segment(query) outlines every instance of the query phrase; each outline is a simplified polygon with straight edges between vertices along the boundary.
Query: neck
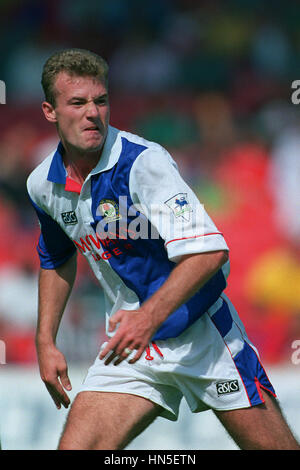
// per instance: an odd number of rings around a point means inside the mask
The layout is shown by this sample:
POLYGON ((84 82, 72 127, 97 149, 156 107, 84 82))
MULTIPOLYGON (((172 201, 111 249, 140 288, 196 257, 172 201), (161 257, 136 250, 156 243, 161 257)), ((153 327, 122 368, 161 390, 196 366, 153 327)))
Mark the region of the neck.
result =
POLYGON ((101 156, 101 150, 96 152, 80 153, 71 149, 64 145, 65 151, 63 155, 63 161, 69 177, 82 185, 88 175, 95 167, 98 163, 101 156))
POLYGON ((79 183, 82 185, 88 175, 96 165, 94 164, 89 164, 85 161, 81 162, 82 161, 70 161, 65 163, 65 165, 69 178, 70 178, 79 183))

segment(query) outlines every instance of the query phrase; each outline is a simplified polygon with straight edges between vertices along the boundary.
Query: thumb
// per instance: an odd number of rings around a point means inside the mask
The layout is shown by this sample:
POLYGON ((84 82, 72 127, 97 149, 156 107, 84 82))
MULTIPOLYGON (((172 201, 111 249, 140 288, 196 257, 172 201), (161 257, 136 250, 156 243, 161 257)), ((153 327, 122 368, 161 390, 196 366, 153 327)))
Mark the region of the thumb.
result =
POLYGON ((120 323, 121 320, 123 315, 123 310, 119 310, 114 314, 113 314, 109 321, 109 327, 108 331, 113 332, 115 329, 118 323, 120 323))
POLYGON ((63 371, 60 375, 60 379, 63 387, 67 390, 71 390, 72 388, 70 380, 68 376, 68 375, 67 371, 63 371))

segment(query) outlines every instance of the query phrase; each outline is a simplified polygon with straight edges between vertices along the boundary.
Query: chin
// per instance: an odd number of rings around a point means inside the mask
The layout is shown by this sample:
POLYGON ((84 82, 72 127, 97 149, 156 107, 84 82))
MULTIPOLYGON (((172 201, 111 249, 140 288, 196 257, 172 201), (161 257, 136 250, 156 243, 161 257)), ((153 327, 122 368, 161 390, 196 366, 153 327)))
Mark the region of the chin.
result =
POLYGON ((81 152, 91 153, 92 152, 96 152, 100 150, 102 148, 103 144, 103 139, 99 140, 91 142, 87 142, 83 143, 80 147, 81 152))
POLYGON ((96 152, 101 150, 103 146, 103 142, 102 142, 97 145, 95 145, 91 146, 91 145, 84 149, 85 152, 90 153, 96 152))
POLYGON ((101 138, 97 138, 89 140, 90 141, 85 142, 87 152, 88 151, 95 151, 101 149, 103 145, 105 139, 101 136, 101 138))

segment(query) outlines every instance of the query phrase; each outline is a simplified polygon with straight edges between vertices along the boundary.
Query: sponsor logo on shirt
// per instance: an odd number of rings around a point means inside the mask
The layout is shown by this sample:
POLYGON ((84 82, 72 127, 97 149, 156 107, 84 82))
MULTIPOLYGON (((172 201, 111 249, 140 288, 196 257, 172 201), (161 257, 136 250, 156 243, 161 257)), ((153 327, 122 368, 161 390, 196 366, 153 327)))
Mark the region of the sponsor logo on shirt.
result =
POLYGON ((231 380, 227 381, 217 382, 216 387, 218 396, 231 393, 238 392, 239 392, 239 385, 238 380, 231 380))
POLYGON ((75 211, 68 211, 70 212, 65 212, 61 213, 62 218, 65 225, 74 225, 78 223, 78 221, 77 217, 75 213, 75 211))
POLYGON ((122 217, 119 211, 119 207, 117 203, 114 201, 110 199, 105 199, 101 200, 99 205, 98 208, 99 213, 103 216, 103 220, 107 223, 118 220, 120 220, 122 217))
POLYGON ((118 235, 118 238, 100 238, 98 234, 88 234, 84 237, 82 237, 78 240, 73 240, 74 244, 82 255, 91 254, 95 261, 107 260, 113 256, 116 257, 120 256, 129 251, 134 250, 134 248, 132 244, 122 237, 118 235), (122 243, 119 241, 122 240, 122 243))
POLYGON ((190 218, 190 214, 192 211, 192 209, 187 199, 187 193, 178 193, 164 203, 171 209, 173 213, 176 218, 181 217, 189 222, 190 218))

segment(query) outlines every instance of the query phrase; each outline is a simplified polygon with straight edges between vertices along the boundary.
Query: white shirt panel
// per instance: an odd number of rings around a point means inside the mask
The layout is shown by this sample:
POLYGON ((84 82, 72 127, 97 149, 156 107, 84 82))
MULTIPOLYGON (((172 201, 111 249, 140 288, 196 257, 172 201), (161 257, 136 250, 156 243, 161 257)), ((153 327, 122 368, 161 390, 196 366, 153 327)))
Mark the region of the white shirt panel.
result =
POLYGON ((176 262, 180 260, 181 256, 186 254, 201 253, 219 250, 228 250, 228 247, 222 235, 217 228, 194 193, 179 174, 176 164, 166 150, 162 149, 147 149, 138 156, 131 169, 129 184, 130 193, 135 207, 141 210, 155 227, 164 240, 169 259, 176 262))

